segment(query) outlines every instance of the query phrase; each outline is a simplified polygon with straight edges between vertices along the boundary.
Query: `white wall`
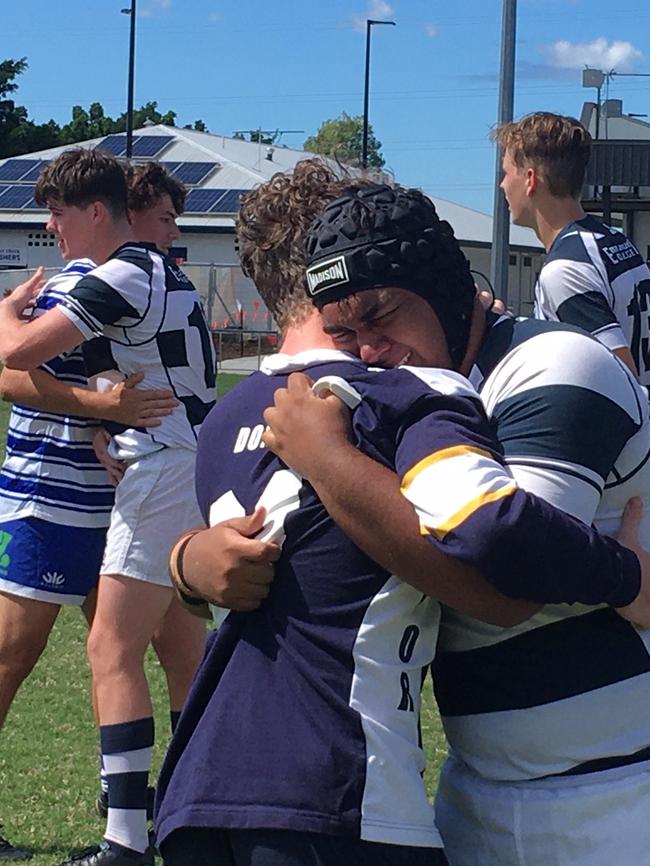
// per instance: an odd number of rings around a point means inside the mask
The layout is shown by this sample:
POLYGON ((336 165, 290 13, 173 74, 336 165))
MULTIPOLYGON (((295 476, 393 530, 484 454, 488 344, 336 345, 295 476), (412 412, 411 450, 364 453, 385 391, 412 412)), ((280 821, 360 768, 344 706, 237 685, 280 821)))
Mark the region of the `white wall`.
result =
POLYGON ((646 260, 650 260, 650 212, 636 212, 634 220, 634 242, 641 254, 646 260))

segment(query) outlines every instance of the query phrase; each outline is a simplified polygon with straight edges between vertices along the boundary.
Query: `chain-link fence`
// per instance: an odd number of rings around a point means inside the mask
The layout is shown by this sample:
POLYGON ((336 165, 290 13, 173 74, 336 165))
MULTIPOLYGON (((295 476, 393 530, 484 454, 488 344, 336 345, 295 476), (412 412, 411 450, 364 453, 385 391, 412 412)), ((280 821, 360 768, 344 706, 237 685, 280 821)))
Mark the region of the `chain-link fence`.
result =
MULTIPOLYGON (((274 352, 278 342, 277 327, 270 313, 259 296, 252 281, 244 276, 239 266, 214 263, 183 263, 182 267, 199 292, 207 319, 211 326, 219 368, 240 372, 258 368, 262 356, 274 352)), ((35 269, 0 270, 0 297, 33 275, 35 269)), ((45 271, 46 280, 61 269, 51 268, 45 271)))

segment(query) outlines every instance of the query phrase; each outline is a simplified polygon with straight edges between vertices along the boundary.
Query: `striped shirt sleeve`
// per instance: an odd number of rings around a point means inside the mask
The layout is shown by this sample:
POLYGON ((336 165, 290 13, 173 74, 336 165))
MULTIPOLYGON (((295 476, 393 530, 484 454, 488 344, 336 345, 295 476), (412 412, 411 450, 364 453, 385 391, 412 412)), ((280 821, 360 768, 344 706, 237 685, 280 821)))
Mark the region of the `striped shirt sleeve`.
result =
POLYGON ((403 423, 394 460, 404 496, 415 506, 423 535, 440 550, 477 568, 495 587, 507 595, 541 603, 608 603, 618 606, 631 602, 639 592, 640 570, 636 556, 575 517, 553 508, 548 502, 520 488, 509 468, 505 466, 479 401, 467 395, 440 394, 431 388, 403 423))

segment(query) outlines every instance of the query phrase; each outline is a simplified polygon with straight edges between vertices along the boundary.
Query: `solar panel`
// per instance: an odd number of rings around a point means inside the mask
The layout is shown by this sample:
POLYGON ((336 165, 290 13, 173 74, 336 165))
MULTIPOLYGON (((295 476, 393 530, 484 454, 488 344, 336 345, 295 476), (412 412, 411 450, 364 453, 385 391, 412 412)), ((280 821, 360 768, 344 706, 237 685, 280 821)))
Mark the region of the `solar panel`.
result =
POLYGON ((42 205, 38 205, 32 196, 22 207, 22 209, 27 210, 38 210, 42 211, 47 210, 42 205))
POLYGON ((188 193, 185 204, 185 213, 207 213, 227 191, 224 189, 193 189, 188 193))
POLYGON ((173 136, 151 135, 143 135, 133 138, 132 157, 147 157, 154 158, 173 140, 173 136))
POLYGON ((164 161, 160 163, 164 169, 170 174, 174 174, 175 170, 183 163, 179 162, 164 161))
POLYGON ((192 185, 198 185, 211 173, 217 168, 219 164, 214 162, 182 162, 173 172, 173 176, 178 180, 184 183, 192 185))
POLYGON ((24 176, 20 178, 20 182, 33 182, 37 180, 40 174, 48 162, 44 160, 39 160, 24 176))
POLYGON ((0 208, 5 209, 18 209, 23 207, 33 197, 34 189, 34 185, 12 185, 0 196, 0 208))
POLYGON ((126 136, 123 134, 112 134, 105 138, 95 146, 95 149, 99 149, 117 156, 125 155, 126 149, 126 136))
POLYGON ((0 198, 4 192, 9 189, 10 189, 10 186, 6 184, 0 184, 0 198))
POLYGON ((211 210, 212 213, 236 213, 239 211, 240 203, 240 196, 249 190, 237 189, 233 189, 227 191, 225 196, 219 200, 211 210))
POLYGON ((29 172, 33 167, 39 164, 42 160, 26 159, 10 159, 0 167, 0 181, 17 181, 23 179, 23 176, 29 172))

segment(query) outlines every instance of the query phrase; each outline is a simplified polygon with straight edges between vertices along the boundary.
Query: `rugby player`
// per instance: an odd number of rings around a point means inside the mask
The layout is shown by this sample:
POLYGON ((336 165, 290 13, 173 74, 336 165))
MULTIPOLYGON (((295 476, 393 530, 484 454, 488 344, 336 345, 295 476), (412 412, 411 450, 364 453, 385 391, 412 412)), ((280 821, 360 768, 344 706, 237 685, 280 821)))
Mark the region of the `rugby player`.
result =
MULTIPOLYGON (((608 607, 547 605, 524 624, 510 628, 496 628, 444 607, 434 671, 436 694, 451 751, 443 770, 436 802, 436 816, 451 866, 580 864, 633 866, 646 859, 650 836, 647 819, 650 796, 650 674, 650 634, 622 620, 608 607)), ((355 338, 361 358, 371 365, 434 365, 459 370, 478 388, 512 474, 522 486, 587 522, 610 532, 630 495, 648 496, 650 431, 646 396, 626 367, 596 341, 569 325, 493 316, 476 305, 469 267, 447 223, 439 221, 432 203, 415 190, 353 187, 327 207, 307 235, 307 275, 311 294, 336 345, 349 349, 355 338)), ((288 465, 309 481, 338 521, 343 501, 349 506, 344 529, 354 520, 382 537, 387 523, 355 467, 362 458, 341 431, 340 402, 316 398, 302 376, 275 396, 279 408, 265 413, 273 430, 264 438, 288 465)), ((435 546, 464 553, 447 527, 445 512, 430 505, 444 479, 436 464, 418 466, 402 483, 402 491, 417 507, 422 531, 435 546)), ((505 551, 500 589, 511 590, 512 551, 505 551)), ((641 541, 648 544, 649 521, 643 517, 641 541)), ((519 581, 532 584, 528 566, 519 581)), ((573 581, 569 566, 557 576, 573 581)), ((535 588, 526 586, 522 594, 534 598, 535 588)))
POLYGON ((576 325, 591 333, 636 372, 643 384, 650 384, 650 360, 647 306, 650 289, 650 269, 630 239, 582 210, 581 197, 586 167, 590 157, 591 135, 575 118, 539 111, 497 128, 492 137, 504 148, 502 187, 514 224, 532 228, 544 246, 547 254, 535 287, 535 317, 576 325))
MULTIPOLYGON (((168 550, 181 525, 191 526, 200 519, 192 484, 198 428, 214 400, 214 359, 210 337, 195 289, 185 275, 152 245, 135 241, 127 216, 127 189, 123 170, 115 159, 98 151, 67 151, 50 164, 38 180, 37 193, 50 210, 49 228, 59 235, 64 251, 81 244, 98 267, 79 281, 57 306, 31 322, 20 318, 35 284, 32 280, 15 290, 0 311, 3 334, 0 356, 8 367, 29 370, 54 354, 72 349, 86 341, 84 356, 91 373, 115 369, 126 376, 136 369, 144 372, 143 384, 170 387, 178 404, 154 432, 132 427, 114 431, 110 456, 128 464, 116 494, 101 571, 96 612, 89 638, 89 654, 100 725, 100 739, 109 788, 108 824, 103 849, 74 862, 82 864, 147 864, 153 861, 146 826, 147 775, 153 741, 153 717, 143 665, 144 651, 175 600, 166 571, 168 550)), ((194 670, 202 653, 203 641, 179 634, 186 655, 178 662, 194 670)))
MULTIPOLYGON (((263 408, 292 370, 308 368, 312 376, 346 376, 363 399, 354 416, 354 439, 364 451, 404 473, 434 452, 459 496, 452 504, 450 491, 439 486, 436 507, 455 523, 453 531, 467 561, 494 576, 502 571, 502 546, 510 547, 514 583, 529 558, 539 578, 554 554, 540 529, 542 519, 552 520, 557 539, 568 531, 589 558, 602 579, 592 543, 607 544, 576 521, 556 523, 560 515, 517 488, 501 468, 473 391, 456 375, 437 371, 370 374, 350 355, 335 351, 332 337, 322 332, 320 317, 306 306, 299 241, 325 194, 336 195, 337 183, 316 163, 298 165, 293 178, 278 176, 243 200, 239 225, 242 261, 280 325, 283 336, 282 352, 220 402, 201 431, 196 478, 204 519, 220 526, 181 538, 171 559, 178 585, 189 602, 198 601, 194 579, 205 552, 230 582, 231 543, 215 548, 217 538, 227 539, 244 513, 254 513, 247 529, 264 526, 263 538, 246 539, 241 552, 250 573, 230 605, 248 613, 230 613, 213 640, 186 705, 160 777, 157 829, 165 863, 302 864, 444 862, 421 780, 422 756, 417 741, 421 665, 435 649, 438 605, 422 593, 430 593, 489 621, 512 622, 529 612, 500 597, 471 570, 417 539, 417 522, 390 478, 391 510, 379 566, 364 556, 328 517, 312 490, 261 447, 263 408), (267 571, 276 542, 283 545, 272 589, 257 611, 250 610, 268 590, 267 571), (396 559, 407 559, 413 588, 392 577, 396 559), (478 496, 483 506, 461 515, 455 507, 478 496)), ((536 590, 571 598, 580 577, 536 590)), ((581 574, 583 586, 589 582, 591 567, 581 574)), ((586 563, 577 555, 577 571, 586 563)))

